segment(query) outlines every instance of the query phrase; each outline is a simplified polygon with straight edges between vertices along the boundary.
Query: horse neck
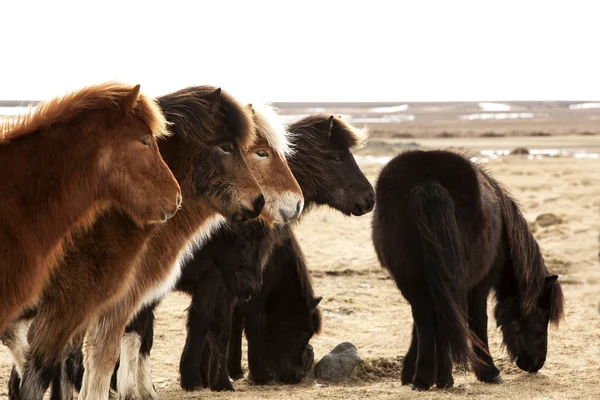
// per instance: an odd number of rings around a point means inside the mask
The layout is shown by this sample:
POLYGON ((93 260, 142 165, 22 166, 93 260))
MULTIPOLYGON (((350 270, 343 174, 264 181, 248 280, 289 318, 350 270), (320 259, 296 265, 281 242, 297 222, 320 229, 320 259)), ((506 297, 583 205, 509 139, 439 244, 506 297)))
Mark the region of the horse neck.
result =
MULTIPOLYGON (((135 286, 149 288, 157 286, 168 277, 174 267, 181 268, 175 264, 192 249, 207 241, 215 229, 221 224, 223 217, 207 202, 201 199, 196 199, 192 189, 193 180, 191 175, 194 151, 175 135, 159 143, 161 154, 167 164, 180 184, 184 201, 181 209, 165 223, 157 227, 150 240, 148 250, 144 252, 136 279, 142 284, 135 286)), ((135 296, 143 296, 141 290, 135 296)))
POLYGON ((100 210, 99 180, 92 161, 96 159, 97 149, 89 142, 89 138, 80 134, 78 129, 72 129, 68 132, 51 132, 20 138, 0 148, 0 160, 11 166, 13 173, 3 178, 0 191, 6 198, 11 197, 16 202, 11 220, 14 224, 13 231, 22 233, 17 235, 23 241, 29 241, 41 254, 49 253, 60 243, 61 239, 77 226, 91 222, 96 209, 100 210))

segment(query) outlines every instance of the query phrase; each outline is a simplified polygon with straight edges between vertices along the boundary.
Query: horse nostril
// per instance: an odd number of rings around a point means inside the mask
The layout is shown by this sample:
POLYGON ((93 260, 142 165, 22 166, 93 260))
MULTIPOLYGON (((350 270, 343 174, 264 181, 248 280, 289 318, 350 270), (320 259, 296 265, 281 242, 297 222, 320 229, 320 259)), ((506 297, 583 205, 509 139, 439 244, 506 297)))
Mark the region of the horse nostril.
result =
POLYGON ((262 194, 256 198, 253 203, 254 211, 255 212, 259 214, 262 210, 265 204, 265 199, 263 195, 262 194))
POLYGON ((303 203, 304 202, 300 201, 297 203, 296 210, 296 216, 299 216, 301 213, 303 209, 303 203))

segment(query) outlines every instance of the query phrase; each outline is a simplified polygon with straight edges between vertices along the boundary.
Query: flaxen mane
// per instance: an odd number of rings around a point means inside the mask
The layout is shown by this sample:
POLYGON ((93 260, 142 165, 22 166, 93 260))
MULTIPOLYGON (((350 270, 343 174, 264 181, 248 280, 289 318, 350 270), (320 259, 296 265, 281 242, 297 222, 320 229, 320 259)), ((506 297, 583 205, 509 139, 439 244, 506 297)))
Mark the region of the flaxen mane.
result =
POLYGON ((239 145, 243 148, 250 146, 256 139, 255 130, 251 125, 253 120, 251 112, 247 107, 243 107, 235 98, 225 91, 215 87, 206 85, 186 88, 158 98, 159 106, 164 110, 166 118, 172 123, 171 129, 187 141, 203 146, 219 138, 216 134, 215 124, 223 122, 229 127, 229 131, 233 134, 238 132, 251 133, 243 137, 236 137, 239 145), (206 135, 198 138, 197 135, 206 135), (219 107, 214 106, 219 103, 219 107))
POLYGON ((259 103, 251 103, 248 107, 252 109, 254 116, 254 120, 258 130, 272 148, 284 156, 289 156, 293 154, 293 149, 291 141, 291 133, 285 126, 282 121, 280 116, 277 112, 276 108, 267 103, 259 103))
MULTIPOLYGON (((5 143, 11 140, 35 133, 48 128, 57 123, 65 122, 92 110, 114 109, 118 110, 123 102, 130 96, 135 87, 117 82, 106 82, 100 84, 92 85, 71 93, 42 102, 28 112, 17 117, 0 120, 0 130, 3 134, 3 138, 0 138, 0 143, 5 143)), ((165 118, 154 100, 141 93, 133 110, 136 116, 148 125, 156 137, 163 137, 169 135, 165 118)))

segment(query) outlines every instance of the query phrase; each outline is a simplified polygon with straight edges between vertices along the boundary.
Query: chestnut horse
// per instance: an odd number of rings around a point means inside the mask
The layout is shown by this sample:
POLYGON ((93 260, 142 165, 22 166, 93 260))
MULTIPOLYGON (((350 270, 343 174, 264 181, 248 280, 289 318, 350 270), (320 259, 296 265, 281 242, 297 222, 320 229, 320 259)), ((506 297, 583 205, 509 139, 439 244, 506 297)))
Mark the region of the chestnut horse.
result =
MULTIPOLYGON (((253 111, 259 139, 248 151, 246 157, 250 169, 263 189, 266 196, 266 205, 256 224, 269 227, 273 226, 273 222, 278 224, 291 222, 298 218, 303 208, 303 202, 302 191, 291 172, 284 156, 294 154, 288 143, 289 133, 273 108, 265 104, 249 105, 253 111)), ((141 340, 146 338, 135 330, 129 324, 121 345, 121 354, 117 371, 118 379, 117 390, 120 397, 134 399, 147 397, 139 394, 151 393, 154 397, 150 367, 149 351, 142 351, 145 347, 141 340)), ((252 295, 259 293, 263 283, 259 280, 254 280, 248 285, 242 285, 241 289, 252 295)), ((246 224, 229 224, 221 230, 236 231, 244 228, 246 224)), ((222 257, 234 256, 236 247, 229 249, 222 248, 222 257)), ((156 304, 162 299, 157 299, 151 303, 156 304)), ((242 240, 240 236, 234 241, 242 240)), ((260 262, 256 264, 260 269, 260 262)))
POLYGON ((0 185, 0 335, 24 307, 35 302, 42 290, 72 233, 93 223, 103 208, 112 203, 121 206, 138 225, 163 221, 175 214, 181 201, 179 185, 159 154, 156 137, 168 136, 164 117, 155 102, 140 93, 140 87, 109 82, 85 88, 39 104, 35 110, 16 118, 0 121, 0 167, 3 174, 0 185))
MULTIPOLYGON (((282 218, 289 219, 295 219, 303 206, 303 200, 301 192, 291 173, 285 164, 281 155, 271 151, 264 141, 280 142, 285 140, 286 131, 282 130, 275 132, 268 125, 268 121, 260 117, 263 114, 257 114, 255 118, 260 133, 264 133, 251 146, 252 151, 245 156, 253 173, 257 166, 264 164, 271 166, 271 176, 263 173, 265 181, 269 186, 269 196, 263 217, 272 220, 281 221, 282 218), (260 131, 269 127, 270 131, 260 131), (269 212, 275 216, 268 216, 269 212)), ((195 118, 198 113, 190 104, 181 104, 176 109, 174 104, 165 104, 162 98, 160 102, 169 120, 175 123, 173 130, 176 134, 186 122, 186 117, 195 118), (182 119, 176 122, 178 118, 182 119)), ((152 277, 148 277, 147 269, 153 268, 157 271, 169 272, 169 268, 159 268, 149 259, 145 259, 142 265, 145 269, 138 272, 143 275, 147 285, 152 277)), ((170 236, 182 236, 181 232, 188 226, 175 226, 167 233, 161 233, 170 236)), ((155 284, 155 289, 162 290, 168 289, 169 282, 163 283, 162 288, 158 279, 155 284)), ((169 247, 163 245, 162 250, 158 249, 157 253, 152 253, 154 257, 162 256, 162 252, 169 247)), ((175 268, 171 268, 171 276, 178 276, 178 271, 175 264, 175 268)), ((141 287, 137 288, 129 288, 142 293, 145 288, 141 287)), ((203 169, 196 172, 205 174, 208 169, 205 165, 203 169)), ((181 212, 185 213, 189 206, 187 201, 181 212)), ((216 184, 211 190, 223 190, 216 184)), ((158 241, 160 237, 156 236, 149 239, 158 241)), ((170 158, 165 155, 165 159, 169 162, 170 158)), ((200 199, 204 199, 204 193, 200 199)), ((114 363, 110 369, 111 373, 114 363)))
POLYGON ((503 380, 489 353, 487 333, 487 300, 490 290, 494 288, 496 299, 496 320, 503 333, 503 342, 519 368, 531 372, 539 370, 545 362, 547 351, 547 332, 549 321, 557 324, 563 315, 564 299, 557 275, 549 275, 539 247, 516 203, 501 185, 479 167, 461 155, 446 151, 410 151, 397 156, 384 167, 377 182, 377 208, 373 220, 373 243, 382 266, 389 270, 402 294, 411 305, 414 322, 410 347, 404 359, 401 379, 403 384, 412 383, 413 389, 427 390, 434 384, 441 389, 453 386, 452 367, 453 361, 460 364, 473 363, 477 378, 482 382, 499 383, 503 380))
MULTIPOLYGON (((185 265, 176 289, 193 296, 188 313, 188 334, 180 365, 181 385, 186 390, 197 390, 207 385, 214 390, 233 390, 227 368, 227 348, 231 332, 231 318, 236 301, 259 297, 248 302, 249 341, 251 337, 253 375, 258 383, 266 383, 267 377, 272 375, 288 383, 295 383, 305 376, 313 361, 312 349, 308 341, 320 328, 319 297, 315 297, 304 258, 290 226, 272 228, 259 220, 224 228, 194 254, 193 259, 185 265), (265 371, 260 365, 265 365, 270 371, 265 371)), ((374 199, 373 188, 356 164, 350 149, 364 145, 366 134, 340 119, 327 115, 313 115, 290 126, 293 152, 288 155, 288 162, 305 195, 307 205, 326 204, 347 214, 361 215, 372 211, 374 199)), ((153 342, 153 326, 155 303, 139 312, 127 329, 141 342, 140 359, 148 358, 153 342)), ((120 389, 123 376, 119 374, 116 381, 120 389)), ((235 341, 229 347, 240 354, 235 341)))
MULTIPOLYGON (((40 399, 60 365, 62 350, 71 338, 78 340, 74 335, 85 331, 100 313, 128 292, 141 293, 167 278, 171 273, 171 265, 184 254, 186 246, 191 248, 206 237, 222 220, 221 214, 228 218, 241 221, 259 216, 264 204, 264 198, 259 186, 249 170, 241 150, 256 140, 251 112, 226 92, 207 86, 188 88, 159 98, 158 102, 170 124, 172 136, 159 143, 160 152, 178 180, 186 200, 176 216, 160 226, 139 228, 120 209, 113 209, 99 220, 90 231, 77 235, 39 302, 39 313, 32 326, 31 348, 24 368, 21 392, 22 399, 40 399), (158 254, 163 263, 148 262, 141 254, 145 253, 158 254)), ((101 356, 108 385, 118 354, 118 342, 124 330, 107 332, 117 337, 113 348, 105 347, 94 353, 91 347, 85 356, 90 359, 101 356)), ((96 385, 81 394, 80 398, 106 398, 109 389, 95 390, 96 385)))

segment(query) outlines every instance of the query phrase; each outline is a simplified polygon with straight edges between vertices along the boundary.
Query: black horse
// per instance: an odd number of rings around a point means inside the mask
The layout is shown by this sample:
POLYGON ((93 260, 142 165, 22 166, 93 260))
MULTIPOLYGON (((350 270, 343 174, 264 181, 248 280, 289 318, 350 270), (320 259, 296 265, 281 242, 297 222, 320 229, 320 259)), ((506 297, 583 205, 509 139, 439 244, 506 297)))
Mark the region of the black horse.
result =
POLYGON ((255 384, 264 384, 275 381, 291 384, 297 383, 308 374, 314 362, 314 353, 309 341, 321 328, 321 315, 317 307, 322 298, 314 296, 309 272, 301 249, 291 229, 286 241, 274 251, 264 271, 264 286, 259 296, 251 301, 237 303, 234 312, 232 336, 229 343, 228 366, 230 375, 234 380, 243 377, 243 370, 241 365, 242 353, 242 334, 245 329, 248 346, 249 377, 255 384))
POLYGON ((469 361, 473 364, 477 378, 484 382, 502 382, 499 371, 494 364, 488 349, 486 304, 488 294, 493 287, 497 302, 494 316, 503 333, 503 341, 511 357, 522 370, 534 372, 543 367, 547 352, 547 330, 549 321, 557 324, 563 315, 564 299, 557 275, 549 275, 538 245, 516 203, 498 183, 480 168, 461 155, 445 151, 410 151, 397 156, 382 170, 376 186, 377 207, 373 219, 373 243, 382 266, 389 270, 402 294, 410 302, 414 321, 411 345, 405 357, 401 377, 403 385, 412 382, 414 389, 428 390, 434 383, 442 389, 453 386, 452 361, 464 366, 469 361))
MULTIPOLYGON (((209 387, 214 390, 233 390, 229 377, 228 364, 233 365, 232 375, 237 379, 243 375, 240 364, 227 360, 228 345, 232 331, 232 314, 237 303, 260 295, 237 313, 245 323, 249 344, 249 364, 251 376, 255 383, 266 383, 274 379, 287 383, 296 383, 306 376, 315 359, 309 341, 321 328, 321 319, 318 307, 321 298, 315 296, 303 256, 290 226, 269 227, 258 221, 240 225, 231 225, 220 231, 193 255, 193 259, 185 266, 175 289, 193 295, 188 315, 186 344, 180 361, 181 387, 189 391, 209 387)), ((373 188, 357 165, 350 150, 364 144, 366 135, 341 119, 323 114, 317 114, 305 118, 289 126, 294 152, 288 158, 288 163, 302 190, 305 202, 305 214, 313 205, 327 205, 348 215, 360 215, 370 212, 374 205, 373 188)), ((142 309, 127 327, 126 334, 138 334, 141 339, 140 360, 142 364, 148 360, 152 344, 154 312, 158 302, 142 309)), ((236 322, 234 345, 229 345, 229 351, 241 359, 241 322, 236 322)), ((113 388, 116 384, 116 369, 113 375, 113 388)))

